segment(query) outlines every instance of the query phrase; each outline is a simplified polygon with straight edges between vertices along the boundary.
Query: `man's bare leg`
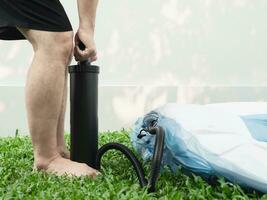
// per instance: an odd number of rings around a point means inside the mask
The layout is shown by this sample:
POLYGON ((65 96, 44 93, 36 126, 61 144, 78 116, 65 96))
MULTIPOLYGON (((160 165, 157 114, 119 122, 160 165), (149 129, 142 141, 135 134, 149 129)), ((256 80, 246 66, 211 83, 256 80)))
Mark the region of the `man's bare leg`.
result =
POLYGON ((64 90, 62 102, 60 115, 59 117, 57 129, 57 143, 58 151, 61 155, 62 157, 70 159, 70 154, 69 150, 68 150, 64 140, 64 128, 65 114, 66 110, 67 92, 68 69, 66 69, 65 72, 65 77, 64 90))
POLYGON ((25 92, 25 97, 28 123, 34 150, 34 164, 37 169, 56 173, 60 175, 65 174, 72 174, 76 176, 85 175, 96 177, 98 171, 90 167, 85 164, 74 162, 68 159, 63 158, 58 151, 57 135, 58 123, 61 112, 65 80, 66 68, 69 63, 72 52, 72 32, 52 32, 23 29, 20 28, 20 30, 30 42, 32 44, 34 51, 34 56, 31 67, 29 68, 27 76, 25 92))

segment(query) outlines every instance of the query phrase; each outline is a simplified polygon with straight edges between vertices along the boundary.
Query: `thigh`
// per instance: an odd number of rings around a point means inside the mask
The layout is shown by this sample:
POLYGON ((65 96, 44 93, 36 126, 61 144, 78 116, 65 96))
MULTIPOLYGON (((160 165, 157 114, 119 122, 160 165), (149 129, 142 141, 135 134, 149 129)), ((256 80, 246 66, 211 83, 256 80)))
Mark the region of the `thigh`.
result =
POLYGON ((49 48, 47 49, 61 47, 66 45, 70 46, 70 42, 72 45, 73 39, 73 31, 57 32, 46 31, 30 29, 17 27, 17 28, 32 45, 34 49, 41 48, 39 47, 45 48, 49 48))

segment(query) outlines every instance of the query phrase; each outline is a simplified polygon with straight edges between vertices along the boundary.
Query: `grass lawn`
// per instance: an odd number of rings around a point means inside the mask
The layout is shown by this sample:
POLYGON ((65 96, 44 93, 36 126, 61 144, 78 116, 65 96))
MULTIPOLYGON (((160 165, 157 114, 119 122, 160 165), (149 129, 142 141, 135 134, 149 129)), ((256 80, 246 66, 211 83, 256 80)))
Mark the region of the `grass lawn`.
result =
MULTIPOLYGON (((161 175, 157 184, 157 192, 148 194, 145 188, 141 189, 137 178, 130 163, 120 152, 111 150, 105 154, 102 160, 102 175, 95 180, 88 178, 76 178, 60 177, 50 174, 49 175, 42 172, 33 172, 32 169, 33 160, 32 147, 29 137, 21 136, 15 137, 0 138, 0 199, 120 199, 118 200, 127 199, 198 199, 267 199, 267 195, 261 196, 254 193, 246 193, 238 186, 227 183, 221 178, 219 185, 215 187, 210 186, 198 176, 189 177, 183 174, 179 171, 175 174, 170 172, 167 168, 161 175)), ((130 142, 129 133, 124 130, 109 133, 107 134, 100 134, 99 139, 99 145, 109 142, 114 141, 122 143, 133 149, 130 142)), ((146 174, 150 173, 150 162, 144 163, 146 174)), ((69 135, 67 135, 65 140, 69 141, 69 135)))

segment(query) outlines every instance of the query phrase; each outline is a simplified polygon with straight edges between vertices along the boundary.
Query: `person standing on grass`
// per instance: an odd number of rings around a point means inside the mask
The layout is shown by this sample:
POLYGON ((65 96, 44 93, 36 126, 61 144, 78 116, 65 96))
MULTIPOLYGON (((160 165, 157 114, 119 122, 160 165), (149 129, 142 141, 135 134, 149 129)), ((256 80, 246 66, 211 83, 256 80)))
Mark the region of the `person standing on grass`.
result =
POLYGON ((97 59, 96 47, 94 40, 94 35, 95 19, 98 0, 77 0, 79 19, 79 27, 76 33, 73 46, 73 32, 71 24, 63 7, 59 0, 0 0, 0 39, 7 40, 14 40, 27 39, 33 47, 34 55, 32 62, 27 74, 25 93, 25 98, 28 124, 34 151, 34 168, 38 170, 42 170, 60 175, 65 174, 79 176, 88 176, 95 178, 99 173, 97 170, 83 163, 71 161, 69 152, 64 141, 64 120, 66 107, 68 68, 74 54, 76 62, 88 59, 91 62, 97 59), (82 51, 78 47, 80 41, 87 47, 82 51))

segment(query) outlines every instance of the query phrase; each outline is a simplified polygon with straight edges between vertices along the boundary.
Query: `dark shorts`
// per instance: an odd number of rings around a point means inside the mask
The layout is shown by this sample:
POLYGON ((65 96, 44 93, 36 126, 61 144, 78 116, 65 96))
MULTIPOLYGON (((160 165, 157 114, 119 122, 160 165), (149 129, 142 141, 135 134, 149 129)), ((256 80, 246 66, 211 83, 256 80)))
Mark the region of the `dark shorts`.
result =
POLYGON ((0 39, 7 40, 16 40, 25 39, 25 37, 20 33, 16 27, 32 29, 37 30, 61 32, 68 31, 72 31, 72 27, 67 15, 64 9, 59 0, 0 0, 0 39))

